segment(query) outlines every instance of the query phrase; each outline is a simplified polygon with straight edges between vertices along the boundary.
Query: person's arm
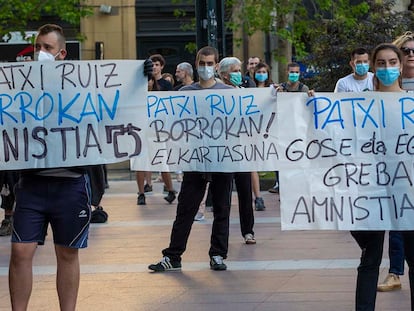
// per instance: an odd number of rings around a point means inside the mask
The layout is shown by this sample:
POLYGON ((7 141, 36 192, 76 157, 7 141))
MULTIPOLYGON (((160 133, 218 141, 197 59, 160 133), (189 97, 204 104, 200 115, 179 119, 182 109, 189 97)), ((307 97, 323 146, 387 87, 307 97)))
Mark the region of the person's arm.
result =
POLYGON ((276 92, 286 92, 287 90, 285 86, 285 83, 279 83, 281 84, 274 83, 273 86, 276 92))
POLYGON ((315 95, 315 91, 313 89, 309 89, 309 87, 307 85, 303 84, 301 91, 302 92, 306 92, 308 96, 309 97, 313 97, 315 95))

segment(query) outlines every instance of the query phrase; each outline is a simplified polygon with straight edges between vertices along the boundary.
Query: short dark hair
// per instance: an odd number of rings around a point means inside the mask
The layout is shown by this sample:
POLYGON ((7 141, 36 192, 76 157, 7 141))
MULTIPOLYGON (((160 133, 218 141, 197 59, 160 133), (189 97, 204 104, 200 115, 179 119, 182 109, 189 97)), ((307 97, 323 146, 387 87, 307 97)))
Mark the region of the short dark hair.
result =
POLYGON ((295 67, 299 67, 300 69, 300 65, 296 62, 290 62, 289 64, 288 62, 287 68, 289 71, 289 68, 295 67))
POLYGON ((352 60, 356 55, 361 55, 368 54, 369 56, 369 52, 366 48, 360 47, 353 49, 350 55, 352 60))
POLYGON ((43 24, 38 30, 38 36, 41 36, 46 35, 52 32, 56 33, 58 38, 58 41, 61 46, 61 47, 65 47, 66 38, 65 37, 62 27, 58 26, 60 25, 52 24, 43 24))
POLYGON ((153 54, 155 55, 151 55, 150 58, 152 61, 153 62, 160 62, 161 66, 164 66, 166 63, 164 57, 160 54, 153 54))
POLYGON ((198 51, 196 58, 196 64, 198 64, 199 60, 201 55, 206 56, 210 55, 214 55, 215 61, 215 63, 218 63, 219 57, 218 50, 215 48, 210 46, 206 46, 202 48, 198 51))

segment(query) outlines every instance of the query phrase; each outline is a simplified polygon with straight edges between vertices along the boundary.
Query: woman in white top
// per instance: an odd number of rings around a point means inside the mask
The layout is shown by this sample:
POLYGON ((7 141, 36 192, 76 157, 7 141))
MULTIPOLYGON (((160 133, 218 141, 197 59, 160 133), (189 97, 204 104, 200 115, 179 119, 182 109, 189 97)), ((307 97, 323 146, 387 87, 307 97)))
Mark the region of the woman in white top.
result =
MULTIPOLYGON (((375 311, 375 305, 379 270, 382 258, 384 237, 385 231, 368 231, 351 231, 352 235, 362 250, 360 261, 358 268, 356 291, 356 302, 355 300, 356 311, 375 311)), ((401 75, 403 68, 403 56, 401 51, 396 45, 388 43, 378 45, 373 51, 372 56, 372 66, 374 73, 374 79, 375 91, 382 92, 403 92, 401 85, 401 75)), ((405 257, 409 267, 409 272, 411 300, 411 310, 414 310, 414 296, 413 292, 414 288, 414 231, 402 231, 405 257)))

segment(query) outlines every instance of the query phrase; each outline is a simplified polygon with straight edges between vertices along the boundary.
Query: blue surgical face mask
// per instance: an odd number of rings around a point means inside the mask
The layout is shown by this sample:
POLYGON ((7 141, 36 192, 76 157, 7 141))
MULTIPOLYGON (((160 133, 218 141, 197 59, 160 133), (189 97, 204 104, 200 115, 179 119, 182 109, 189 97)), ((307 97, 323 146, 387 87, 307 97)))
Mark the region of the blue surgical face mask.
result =
POLYGON ((375 74, 379 81, 385 86, 389 86, 391 85, 399 78, 400 74, 400 68, 398 67, 388 67, 386 68, 377 68, 375 74))
POLYGON ((265 82, 268 78, 268 73, 255 73, 255 79, 260 82, 265 82))
POLYGON ((300 74, 298 73, 292 73, 294 72, 288 74, 288 80, 294 83, 298 81, 299 79, 300 74))
POLYGON ((241 72, 230 72, 229 74, 230 78, 229 80, 233 85, 237 86, 241 85, 242 81, 242 76, 241 72))
POLYGON ((362 76, 366 75, 369 69, 369 64, 365 63, 359 63, 355 65, 355 72, 358 76, 362 76))

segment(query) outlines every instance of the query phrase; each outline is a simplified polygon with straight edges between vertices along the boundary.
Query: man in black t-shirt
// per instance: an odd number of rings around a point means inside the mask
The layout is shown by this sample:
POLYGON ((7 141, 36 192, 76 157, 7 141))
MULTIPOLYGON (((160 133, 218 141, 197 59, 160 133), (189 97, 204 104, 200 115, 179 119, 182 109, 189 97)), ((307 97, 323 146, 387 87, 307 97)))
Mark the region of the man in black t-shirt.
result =
POLYGON ((162 78, 162 71, 165 65, 165 60, 163 56, 159 54, 155 54, 150 56, 151 61, 152 59, 153 65, 153 75, 157 82, 159 86, 161 91, 169 91, 173 89, 173 87, 170 82, 162 78))
MULTIPOLYGON (((152 75, 157 82, 160 91, 170 91, 174 89, 171 83, 162 77, 162 71, 165 65, 165 60, 163 56, 159 54, 155 54, 149 57, 153 64, 153 70, 152 75)), ((165 189, 169 193, 164 198, 167 202, 171 204, 176 198, 176 191, 174 190, 171 176, 170 172, 161 172, 161 176, 163 181, 165 185, 165 189)), ((138 189, 137 205, 146 205, 145 194, 144 195, 145 189, 145 185, 143 189, 138 189)), ((139 179, 141 174, 145 173, 139 170, 137 173, 137 183, 139 179)))

